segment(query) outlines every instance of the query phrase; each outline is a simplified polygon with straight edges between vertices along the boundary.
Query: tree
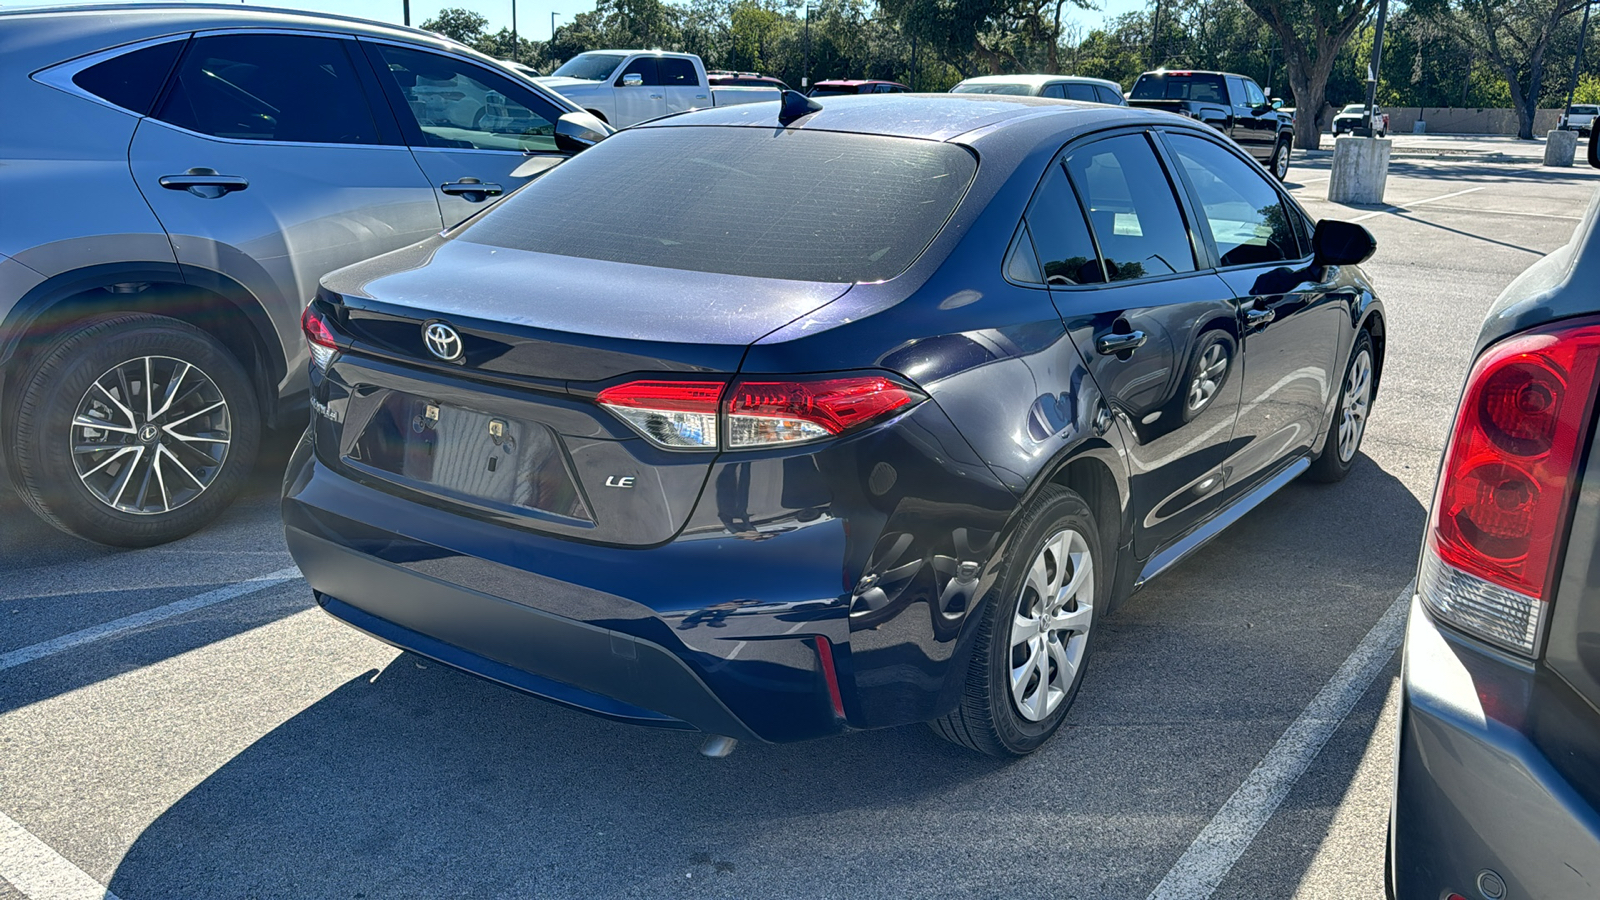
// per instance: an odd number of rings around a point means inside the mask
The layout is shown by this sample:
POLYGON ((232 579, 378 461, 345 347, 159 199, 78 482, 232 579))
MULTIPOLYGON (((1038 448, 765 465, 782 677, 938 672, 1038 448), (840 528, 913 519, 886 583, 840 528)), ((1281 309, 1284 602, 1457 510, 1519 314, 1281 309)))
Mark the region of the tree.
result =
POLYGON ((488 24, 488 19, 481 14, 462 8, 443 8, 434 18, 424 21, 421 26, 424 30, 433 32, 470 46, 474 45, 484 37, 484 30, 488 24))
POLYGON ((1517 114, 1520 139, 1532 139, 1534 120, 1544 88, 1545 63, 1553 41, 1564 21, 1583 8, 1585 0, 1422 0, 1413 4, 1419 13, 1430 16, 1452 31, 1482 55, 1506 81, 1512 107, 1517 114))
POLYGON ((1320 145, 1322 115, 1327 99, 1327 85, 1340 52, 1375 6, 1374 0, 1243 0, 1277 36, 1284 53, 1290 87, 1296 100, 1295 127, 1295 146, 1305 149, 1317 149, 1320 145))

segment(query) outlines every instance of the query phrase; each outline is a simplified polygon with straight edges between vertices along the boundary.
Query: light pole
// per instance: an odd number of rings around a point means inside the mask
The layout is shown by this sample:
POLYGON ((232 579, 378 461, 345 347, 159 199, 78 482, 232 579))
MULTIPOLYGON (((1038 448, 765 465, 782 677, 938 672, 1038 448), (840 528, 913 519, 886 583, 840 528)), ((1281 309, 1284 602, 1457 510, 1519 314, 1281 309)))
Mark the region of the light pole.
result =
POLYGON ((1592 0, 1586 0, 1574 65, 1566 101, 1566 105, 1563 111, 1563 117, 1570 111, 1579 77, 1584 55, 1584 47, 1592 0))
POLYGON ((1366 104, 1363 116, 1363 124, 1359 134, 1363 137, 1372 137, 1375 133, 1373 123, 1377 82, 1381 67, 1384 28, 1386 20, 1387 0, 1380 0, 1374 35, 1374 43, 1368 78, 1366 104))
POLYGON ((551 41, 553 42, 555 38, 556 26, 556 17, 561 14, 556 12, 551 12, 551 41))
POLYGON ((403 25, 410 27, 410 0, 402 0, 403 6, 403 25))
POLYGON ((517 33, 517 0, 512 0, 512 18, 511 22, 512 40, 512 46, 511 59, 516 62, 520 62, 519 43, 517 33))
POLYGON ((811 57, 810 18, 813 7, 809 2, 805 7, 804 46, 805 44, 802 88, 809 88, 809 72, 811 57))

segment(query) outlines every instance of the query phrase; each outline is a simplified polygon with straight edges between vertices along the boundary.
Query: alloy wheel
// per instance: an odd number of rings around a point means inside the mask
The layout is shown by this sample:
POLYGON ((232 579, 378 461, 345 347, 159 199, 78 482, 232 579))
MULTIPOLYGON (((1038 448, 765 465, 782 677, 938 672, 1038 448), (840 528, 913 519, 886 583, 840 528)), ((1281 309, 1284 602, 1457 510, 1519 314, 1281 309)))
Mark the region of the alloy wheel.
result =
POLYGON ((1227 348, 1219 341, 1206 349, 1201 357, 1198 370, 1189 387, 1187 395, 1187 407, 1192 412, 1198 411, 1210 402, 1216 394, 1227 371, 1229 363, 1227 348))
POLYGON ((1280 144, 1275 152, 1274 161, 1274 173, 1281 182, 1286 177, 1289 166, 1290 153, 1288 144, 1280 144))
POLYGON ((78 477, 90 494, 109 508, 136 515, 157 515, 173 511, 197 499, 221 473, 232 438, 229 405, 214 381, 196 365, 172 357, 146 356, 128 360, 110 368, 92 383, 79 403, 70 427, 70 448, 78 477))
POLYGON ((1348 463, 1354 456, 1360 445, 1370 408, 1372 367, 1370 354, 1364 347, 1352 362, 1346 378, 1341 418, 1338 435, 1338 449, 1341 462, 1348 463))
POLYGON ((1070 693, 1083 660, 1093 616, 1095 589, 1093 562, 1087 542, 1076 530, 1064 529, 1047 540, 1030 567, 1014 609, 1010 633, 1009 683, 1013 702, 1022 717, 1035 723, 1047 719, 1070 693))

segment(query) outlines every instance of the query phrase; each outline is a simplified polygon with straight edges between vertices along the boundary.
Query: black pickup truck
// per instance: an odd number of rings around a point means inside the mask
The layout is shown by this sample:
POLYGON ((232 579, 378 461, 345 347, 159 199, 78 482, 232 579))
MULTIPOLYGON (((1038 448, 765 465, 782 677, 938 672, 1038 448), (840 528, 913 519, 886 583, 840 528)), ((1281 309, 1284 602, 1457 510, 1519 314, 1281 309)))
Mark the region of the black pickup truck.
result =
POLYGON ((1178 113, 1210 124, 1229 136, 1259 161, 1281 181, 1287 174, 1293 135, 1292 117, 1280 110, 1283 102, 1269 97, 1254 80, 1245 76, 1221 72, 1157 70, 1140 75, 1128 96, 1128 106, 1160 109, 1178 113))

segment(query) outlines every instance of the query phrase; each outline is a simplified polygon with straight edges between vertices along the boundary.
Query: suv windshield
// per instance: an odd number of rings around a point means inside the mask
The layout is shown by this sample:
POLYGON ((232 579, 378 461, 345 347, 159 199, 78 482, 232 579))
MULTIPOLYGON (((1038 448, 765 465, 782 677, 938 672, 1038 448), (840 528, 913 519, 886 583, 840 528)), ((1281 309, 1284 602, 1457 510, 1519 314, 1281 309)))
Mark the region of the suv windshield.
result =
POLYGON ((953 144, 905 138, 803 130, 682 126, 637 128, 620 133, 564 163, 510 197, 461 232, 461 239, 491 246, 647 266, 769 278, 841 283, 882 281, 904 272, 943 227, 975 176, 976 160, 970 152, 953 144))
POLYGON ((960 93, 1008 95, 1032 95, 1034 90, 1032 85, 1020 83, 962 83, 952 89, 952 93, 960 93))
POLYGON ((1190 100, 1223 103, 1227 101, 1222 76, 1210 74, 1166 73, 1147 73, 1140 76, 1129 95, 1132 100, 1190 100))
POLYGON ((561 76, 593 81, 605 81, 626 56, 618 54, 596 53, 582 53, 572 58, 552 73, 552 76, 561 76))

